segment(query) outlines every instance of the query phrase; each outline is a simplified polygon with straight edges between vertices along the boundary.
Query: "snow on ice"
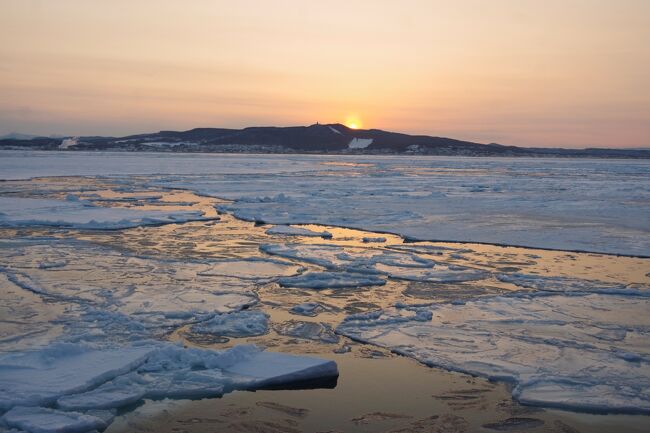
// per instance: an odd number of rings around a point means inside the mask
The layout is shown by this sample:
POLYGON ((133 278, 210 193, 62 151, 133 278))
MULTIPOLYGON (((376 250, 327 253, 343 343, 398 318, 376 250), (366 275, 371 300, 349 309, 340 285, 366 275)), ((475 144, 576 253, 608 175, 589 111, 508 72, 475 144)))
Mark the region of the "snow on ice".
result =
POLYGON ((104 420, 81 412, 90 409, 116 409, 146 398, 193 398, 214 397, 238 389, 252 389, 307 380, 331 378, 338 375, 336 364, 332 361, 300 356, 263 352, 254 346, 238 346, 224 351, 189 349, 163 342, 146 342, 138 345, 104 349, 81 344, 54 344, 39 350, 0 356, 0 407, 7 411, 0 419, 7 426, 22 429, 32 433, 49 432, 83 432, 107 426, 104 420))

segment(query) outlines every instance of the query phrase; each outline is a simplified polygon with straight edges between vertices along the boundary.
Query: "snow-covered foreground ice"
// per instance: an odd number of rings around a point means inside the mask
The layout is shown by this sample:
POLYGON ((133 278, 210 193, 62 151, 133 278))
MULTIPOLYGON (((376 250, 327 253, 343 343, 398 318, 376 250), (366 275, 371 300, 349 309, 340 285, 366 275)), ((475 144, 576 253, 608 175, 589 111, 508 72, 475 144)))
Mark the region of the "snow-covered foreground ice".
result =
POLYGON ((48 226, 90 229, 119 229, 146 225, 188 221, 205 219, 201 213, 193 211, 177 211, 167 212, 160 210, 141 210, 95 206, 88 202, 30 198, 0 197, 0 226, 20 227, 25 226, 48 226))
POLYGON ((513 396, 523 403, 591 411, 616 411, 650 413, 650 316, 650 302, 647 298, 613 295, 562 296, 537 294, 538 295, 488 297, 464 303, 450 303, 417 308, 404 307, 348 316, 336 331, 354 339, 386 347, 428 365, 514 383, 513 396))
POLYGON ((0 409, 7 410, 0 420, 8 426, 35 433, 82 432, 105 428, 107 424, 104 420, 84 411, 93 410, 113 410, 145 399, 216 397, 236 389, 251 389, 316 379, 334 378, 339 374, 333 361, 261 351, 253 346, 238 346, 225 351, 187 349, 169 343, 147 342, 140 345, 106 349, 76 344, 55 344, 36 351, 0 356, 0 409))

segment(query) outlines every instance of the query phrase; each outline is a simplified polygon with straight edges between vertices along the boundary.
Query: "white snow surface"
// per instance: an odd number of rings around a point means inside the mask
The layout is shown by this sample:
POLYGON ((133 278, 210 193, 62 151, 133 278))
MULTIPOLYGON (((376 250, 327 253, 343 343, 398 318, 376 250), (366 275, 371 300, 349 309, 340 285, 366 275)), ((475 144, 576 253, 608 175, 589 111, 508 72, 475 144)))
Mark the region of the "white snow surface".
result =
POLYGON ((104 420, 75 411, 93 409, 113 409, 134 403, 144 398, 197 398, 218 396, 236 389, 254 389, 265 386, 288 384, 299 381, 333 377, 339 375, 334 361, 300 356, 263 352, 258 347, 241 345, 222 351, 203 349, 187 349, 170 343, 150 341, 142 344, 122 347, 98 348, 82 344, 54 344, 39 350, 0 355, 0 408, 9 411, 0 419, 9 426, 19 428, 31 433, 52 432, 82 432, 105 427, 104 420), (47 404, 56 409, 44 408, 47 404))
POLYGON ((583 296, 507 296, 488 297, 462 303, 439 304, 421 308, 405 307, 348 316, 337 329, 337 333, 362 341, 385 347, 428 365, 514 383, 513 396, 524 403, 578 410, 650 413, 650 318, 647 314, 650 304, 648 298, 617 295, 588 294, 583 296))
POLYGON ((470 241, 558 249, 650 256, 650 160, 539 158, 491 158, 384 156, 266 155, 228 155, 97 152, 44 152, 2 151, 0 158, 0 178, 11 179, 63 175, 169 175, 156 178, 154 185, 187 188, 202 194, 236 200, 223 208, 242 218, 276 224, 302 224, 315 223, 390 232, 425 240, 470 241))
POLYGON ((351 149, 363 149, 368 147, 373 141, 373 139, 359 138, 353 138, 348 144, 348 148, 351 149))
POLYGON ((191 211, 174 211, 142 210, 114 207, 107 207, 95 206, 87 202, 78 201, 11 197, 0 197, 0 226, 10 226, 15 227, 35 225, 40 226, 50 226, 89 229, 119 229, 146 225, 188 221, 204 219, 201 212, 191 211))

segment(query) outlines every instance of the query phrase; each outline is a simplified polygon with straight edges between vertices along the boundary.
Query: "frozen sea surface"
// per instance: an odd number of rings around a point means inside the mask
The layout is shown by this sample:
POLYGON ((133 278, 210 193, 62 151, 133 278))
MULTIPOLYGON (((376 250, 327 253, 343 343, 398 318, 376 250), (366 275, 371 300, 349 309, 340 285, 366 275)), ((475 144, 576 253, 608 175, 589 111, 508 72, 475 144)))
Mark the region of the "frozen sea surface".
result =
POLYGON ((585 411, 650 413, 649 279, 647 259, 521 249, 472 244, 415 243, 390 234, 297 223, 327 222, 425 238, 442 238, 645 255, 648 250, 648 163, 641 161, 537 160, 375 157, 172 155, 167 154, 7 153, 10 163, 0 158, 1 178, 73 173, 89 162, 93 177, 0 182, 0 312, 0 426, 35 431, 103 429, 119 409, 146 399, 214 397, 235 389, 252 389, 335 375, 336 366, 303 353, 348 353, 357 339, 370 358, 383 347, 431 365, 513 383, 513 394, 520 402, 585 411), (293 356, 261 351, 246 344, 259 343, 298 354, 293 356), (212 348, 181 347, 178 342, 212 348), (197 196, 190 191, 224 199, 197 196))
POLYGON ((418 239, 481 242, 533 247, 650 256, 650 161, 641 160, 544 159, 502 158, 339 156, 142 154, 67 152, 4 152, 0 161, 0 179, 14 179, 38 176, 103 175, 159 175, 155 183, 161 186, 186 188, 200 193, 235 200, 232 204, 222 206, 243 218, 279 224, 298 223, 316 223, 391 232, 418 239))

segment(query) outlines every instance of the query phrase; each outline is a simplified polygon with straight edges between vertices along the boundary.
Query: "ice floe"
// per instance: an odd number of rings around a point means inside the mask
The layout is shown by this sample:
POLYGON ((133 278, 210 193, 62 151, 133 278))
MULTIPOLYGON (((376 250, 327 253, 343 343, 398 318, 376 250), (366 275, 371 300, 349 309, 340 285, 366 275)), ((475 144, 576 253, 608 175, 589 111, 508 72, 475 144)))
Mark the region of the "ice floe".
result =
POLYGON ((529 275, 517 273, 511 274, 498 274, 497 279, 503 282, 510 283, 520 287, 546 292, 575 293, 595 293, 646 296, 650 296, 650 287, 633 287, 622 284, 588 280, 576 278, 533 275, 529 275))
POLYGON ((206 276, 228 276, 245 279, 259 280, 260 279, 269 279, 284 276, 292 276, 304 271, 303 267, 290 263, 275 260, 253 259, 245 259, 241 260, 224 260, 212 262, 206 265, 205 269, 199 271, 197 275, 206 276))
POLYGON ((398 308, 348 316, 337 329, 337 333, 362 341, 385 347, 429 365, 514 383, 513 396, 524 403, 588 411, 612 411, 650 413, 650 319, 647 314, 650 304, 646 298, 611 295, 590 294, 582 296, 500 296, 483 298, 458 304, 452 303, 416 308, 398 308))
POLYGON ((255 389, 268 386, 277 386, 307 380, 334 378, 338 375, 336 364, 329 360, 262 351, 254 346, 239 346, 223 351, 185 348, 168 343, 148 341, 138 345, 107 348, 101 348, 80 344, 55 344, 38 350, 0 355, 0 408, 7 410, 0 420, 10 427, 19 428, 31 433, 52 432, 83 432, 106 427, 106 420, 80 411, 120 408, 145 398, 197 398, 218 396, 236 389, 255 389))
POLYGON ((317 237, 330 238, 332 237, 332 234, 326 231, 318 232, 313 231, 305 228, 283 225, 277 225, 265 231, 267 234, 274 235, 297 236, 317 237))
POLYGON ((290 312, 294 314, 314 317, 320 313, 328 310, 328 308, 319 303, 315 302, 307 302, 301 304, 295 305, 291 307, 290 312))
POLYGON ((294 337, 317 341, 325 343, 338 343, 339 339, 330 326, 322 323, 291 320, 274 326, 274 330, 279 334, 294 337))
POLYGON ((10 197, 0 196, 0 226, 20 227, 25 226, 51 226, 84 229, 113 229, 135 227, 145 225, 153 225, 205 219, 200 211, 180 211, 144 210, 125 208, 95 206, 87 202, 79 201, 10 197))
POLYGON ((278 282, 281 286, 286 287, 306 288, 315 290, 328 289, 369 286, 378 285, 383 285, 387 282, 383 279, 373 275, 363 274, 357 274, 346 272, 311 272, 293 277, 287 277, 279 278, 278 282))
POLYGON ((22 407, 18 406, 13 408, 3 415, 0 420, 10 427, 17 428, 30 433, 84 433, 92 431, 102 430, 107 427, 107 423, 102 419, 98 417, 77 412, 67 412, 39 407, 22 407))
POLYGON ((262 335, 268 332, 268 315, 260 311, 252 311, 246 310, 244 311, 216 315, 212 318, 194 325, 190 328, 192 332, 200 334, 207 334, 230 337, 245 337, 262 335))
MULTIPOLYGON (((199 275, 212 265, 199 262, 180 262, 127 255, 110 248, 97 246, 86 242, 46 240, 36 242, 16 240, 12 242, 0 242, 0 287, 8 288, 1 296, 14 317, 32 317, 14 337, 22 334, 24 338, 11 340, 8 335, 0 341, 0 347, 10 347, 30 341, 32 345, 41 344, 45 335, 50 335, 48 328, 64 330, 70 338, 82 340, 108 338, 118 339, 145 338, 166 333, 177 327, 210 319, 216 314, 235 312, 256 303, 257 299, 249 282, 239 278, 224 276, 217 277, 199 275), (60 261, 59 267, 42 267, 43 262, 60 261), (50 301, 33 314, 37 306, 43 304, 42 298, 50 301), (47 326, 46 320, 55 323, 56 327, 47 326), (43 315, 43 321, 34 320, 43 315)), ((261 262, 272 267, 272 273, 292 275, 297 267, 269 262, 261 262)))
POLYGON ((486 278, 490 274, 485 271, 462 266, 437 264, 431 268, 425 268, 403 267, 380 264, 377 264, 376 269, 390 276, 391 278, 404 280, 442 283, 461 282, 479 280, 486 278))
POLYGON ((330 288, 382 284, 382 275, 394 279, 429 282, 459 282, 479 280, 489 277, 489 272, 463 266, 439 263, 410 252, 392 251, 383 251, 371 249, 351 248, 346 249, 342 247, 333 245, 275 244, 267 244, 260 247, 264 253, 315 264, 337 272, 313 273, 278 279, 280 284, 286 286, 310 288, 327 288, 330 282, 330 288))

